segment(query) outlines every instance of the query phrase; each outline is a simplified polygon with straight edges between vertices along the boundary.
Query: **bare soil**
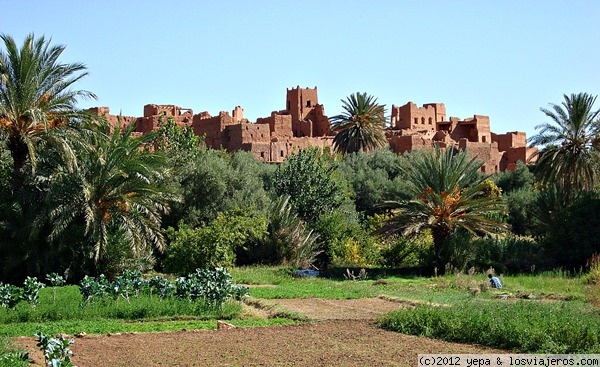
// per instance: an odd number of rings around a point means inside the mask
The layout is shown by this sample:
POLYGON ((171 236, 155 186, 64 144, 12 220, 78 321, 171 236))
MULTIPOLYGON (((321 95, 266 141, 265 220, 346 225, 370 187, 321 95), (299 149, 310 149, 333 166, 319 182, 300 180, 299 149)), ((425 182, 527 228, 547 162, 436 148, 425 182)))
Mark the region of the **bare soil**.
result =
MULTIPOLYGON (((338 366, 415 366, 418 353, 502 353, 503 351, 471 345, 451 343, 425 338, 406 335, 377 328, 374 319, 379 315, 403 306, 401 303, 379 298, 354 300, 327 300, 312 298, 289 300, 272 300, 270 304, 305 315, 313 321, 307 324, 270 327, 240 328, 221 330, 184 331, 161 333, 132 333, 116 335, 94 335, 77 338, 72 347, 74 354, 73 362, 80 367, 121 366, 338 366)), ((44 366, 43 356, 36 347, 34 338, 18 338, 17 341, 26 347, 37 366, 44 366)), ((246 314, 268 316, 268 311, 260 310, 246 310, 246 314)))

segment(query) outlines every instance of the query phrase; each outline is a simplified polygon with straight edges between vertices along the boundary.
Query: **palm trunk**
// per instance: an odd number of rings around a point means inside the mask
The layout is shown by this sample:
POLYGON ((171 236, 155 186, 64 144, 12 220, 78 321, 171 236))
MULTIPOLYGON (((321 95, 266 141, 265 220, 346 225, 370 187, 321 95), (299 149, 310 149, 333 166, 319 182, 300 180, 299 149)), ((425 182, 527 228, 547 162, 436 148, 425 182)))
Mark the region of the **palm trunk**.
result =
POLYGON ((25 164, 28 154, 28 150, 27 146, 20 136, 10 136, 8 140, 8 147, 11 153, 13 160, 12 191, 12 195, 13 199, 17 197, 20 193, 23 187, 25 174, 24 170, 25 168, 25 164))
POLYGON ((452 233, 450 227, 444 224, 440 224, 432 228, 432 232, 434 253, 434 265, 438 270, 439 275, 445 273, 445 260, 442 255, 444 249, 444 245, 446 241, 452 233))

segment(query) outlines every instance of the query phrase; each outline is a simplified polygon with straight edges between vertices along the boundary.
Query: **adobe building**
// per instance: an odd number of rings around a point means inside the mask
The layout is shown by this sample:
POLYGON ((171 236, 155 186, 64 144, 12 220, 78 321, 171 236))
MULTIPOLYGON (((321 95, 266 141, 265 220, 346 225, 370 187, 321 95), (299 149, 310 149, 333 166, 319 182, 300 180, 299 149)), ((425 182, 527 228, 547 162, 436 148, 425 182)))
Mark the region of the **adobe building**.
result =
POLYGON ((88 109, 88 111, 102 117, 106 118, 112 127, 121 124, 121 127, 127 126, 132 123, 136 124, 135 132, 144 133, 152 131, 158 128, 159 119, 164 117, 171 118, 175 121, 178 126, 188 126, 191 124, 193 112, 191 109, 183 108, 173 105, 161 105, 149 104, 144 106, 144 113, 142 117, 136 117, 116 115, 111 115, 109 107, 95 107, 88 109))
POLYGON ((403 153, 414 149, 429 148, 437 145, 443 148, 451 147, 457 149, 466 150, 483 161, 482 171, 489 174, 495 172, 514 169, 518 161, 529 162, 535 151, 535 148, 527 148, 525 132, 511 132, 504 134, 493 134, 490 129, 490 120, 488 116, 478 115, 462 120, 455 117, 447 118, 445 105, 441 103, 430 103, 419 107, 412 102, 399 107, 393 104, 391 114, 391 128, 385 131, 391 150, 397 153, 403 153))
MULTIPOLYGON (((237 105, 231 112, 221 111, 215 117, 205 111, 195 115, 191 109, 170 105, 145 105, 143 117, 119 117, 111 115, 107 106, 89 109, 99 115, 106 117, 114 125, 136 123, 136 132, 143 133, 157 129, 160 118, 171 118, 180 126, 189 126, 197 136, 203 136, 208 147, 234 152, 240 150, 251 152, 259 161, 281 163, 289 155, 301 149, 314 146, 332 150, 333 138, 330 129, 330 122, 324 111, 324 106, 318 103, 317 88, 287 88, 285 110, 271 112, 270 116, 259 118, 254 124, 243 116, 244 109, 237 105)), ((385 132, 391 150, 399 154, 416 149, 431 148, 435 145, 445 148, 466 149, 483 161, 482 172, 489 173, 514 169, 518 161, 529 162, 536 148, 527 148, 525 132, 511 132, 503 134, 491 133, 489 116, 478 115, 462 120, 455 117, 448 117, 444 103, 430 103, 419 107, 411 102, 399 107, 393 104, 391 111, 391 125, 385 132)))
POLYGON ((218 116, 211 116, 207 111, 193 116, 193 128, 196 135, 204 135, 207 146, 214 148, 223 148, 230 152, 241 150, 250 152, 259 160, 265 162, 283 162, 287 156, 301 149, 315 146, 331 149, 333 142, 333 137, 329 135, 330 121, 324 113, 324 107, 318 103, 317 88, 297 88, 287 89, 286 98, 286 110, 273 111, 269 117, 258 118, 256 123, 252 123, 243 117, 243 109, 237 105, 230 115, 227 111, 221 111, 218 116))

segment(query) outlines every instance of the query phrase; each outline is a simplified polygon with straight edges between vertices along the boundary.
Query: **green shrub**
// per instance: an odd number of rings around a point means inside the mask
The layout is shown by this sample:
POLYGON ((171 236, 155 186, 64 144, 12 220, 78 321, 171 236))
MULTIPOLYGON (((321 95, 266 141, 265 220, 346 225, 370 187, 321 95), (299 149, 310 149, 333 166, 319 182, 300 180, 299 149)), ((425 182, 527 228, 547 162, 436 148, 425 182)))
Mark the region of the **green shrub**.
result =
POLYGON ((600 315, 588 306, 580 304, 566 303, 555 304, 549 303, 536 303, 529 301, 519 301, 515 303, 469 301, 449 307, 437 307, 419 306, 410 310, 394 311, 379 320, 379 325, 384 328, 404 333, 423 336, 464 343, 474 343, 526 353, 600 353, 600 315))
POLYGON ((411 238, 403 237, 397 238, 387 241, 381 252, 382 261, 382 265, 393 267, 411 267, 420 266, 429 262, 431 257, 431 250, 433 242, 430 231, 425 231, 411 238))
POLYGON ((529 272, 536 268, 543 269, 546 265, 546 261, 544 258, 542 245, 533 238, 524 236, 518 236, 509 234, 505 236, 490 236, 482 238, 472 239, 473 259, 469 262, 469 266, 474 266, 482 270, 492 267, 501 272, 529 272))
POLYGON ((34 335, 39 339, 37 345, 43 353, 45 359, 46 365, 54 367, 75 367, 71 361, 71 357, 73 354, 69 346, 74 343, 74 339, 71 338, 67 339, 61 336, 55 338, 46 336, 42 333, 38 333, 34 335))
POLYGON ((28 353, 24 350, 18 349, 9 343, 8 339, 0 336, 0 367, 26 367, 30 365, 30 361, 28 353))
POLYGON ((208 225, 196 228, 192 228, 184 223, 180 223, 178 231, 171 227, 166 231, 171 242, 163 264, 166 272, 180 275, 192 273, 198 268, 211 268, 231 266, 235 263, 235 249, 244 245, 248 241, 262 239, 267 233, 267 222, 265 216, 258 216, 250 212, 244 213, 238 211, 227 213, 218 213, 217 218, 208 225))
POLYGON ((568 204, 564 208, 555 213, 553 218, 550 218, 548 222, 547 234, 544 239, 544 243, 550 255, 554 258, 556 266, 571 269, 578 269, 585 266, 586 262, 596 253, 600 253, 600 231, 598 231, 600 224, 600 192, 584 193, 568 204))
POLYGON ((314 224, 322 214, 331 212, 344 203, 345 197, 346 184, 337 170, 337 165, 332 156, 320 148, 312 147, 287 156, 286 160, 276 170, 273 177, 273 186, 275 193, 279 196, 289 195, 291 203, 300 218, 310 225, 314 224))

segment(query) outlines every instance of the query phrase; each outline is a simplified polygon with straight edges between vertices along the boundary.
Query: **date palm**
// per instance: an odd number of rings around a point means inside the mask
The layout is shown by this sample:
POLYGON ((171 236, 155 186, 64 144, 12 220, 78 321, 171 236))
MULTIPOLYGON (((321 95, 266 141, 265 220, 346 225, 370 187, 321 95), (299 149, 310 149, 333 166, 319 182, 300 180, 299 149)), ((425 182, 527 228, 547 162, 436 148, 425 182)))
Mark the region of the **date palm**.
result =
POLYGON ((109 134, 108 124, 102 124, 94 135, 89 133, 84 136, 90 141, 78 151, 78 167, 73 175, 61 167, 53 174, 53 183, 48 196, 48 218, 53 227, 49 240, 57 240, 71 228, 82 228, 84 237, 90 245, 88 256, 95 262, 101 259, 113 242, 118 241, 128 243, 134 256, 144 256, 154 249, 160 251, 165 250, 165 239, 161 231, 161 216, 169 211, 171 203, 179 200, 179 195, 167 185, 169 172, 164 155, 144 148, 156 138, 151 133, 140 136, 133 136, 133 125, 122 130, 118 126, 109 134))
POLYGON ((538 125, 539 133, 529 139, 532 144, 542 146, 538 156, 536 171, 543 182, 557 184, 565 193, 567 198, 571 198, 580 190, 589 191, 593 189, 598 181, 598 171, 600 140, 600 110, 592 110, 596 97, 586 93, 564 95, 564 100, 560 105, 552 104, 550 109, 541 108, 542 112, 551 119, 551 122, 538 125))
POLYGON ((5 52, 0 52, 0 127, 6 134, 7 144, 13 159, 13 195, 18 192, 23 183, 25 164, 28 158, 34 170, 36 165, 36 145, 41 139, 62 149, 62 159, 73 159, 74 155, 67 142, 60 134, 51 134, 54 128, 62 126, 74 119, 79 119, 84 115, 76 109, 77 98, 96 98, 91 92, 71 89, 74 84, 86 75, 85 66, 80 63, 64 64, 58 60, 65 49, 63 45, 50 46, 50 41, 42 37, 36 38, 31 34, 25 38, 23 45, 19 48, 12 37, 5 35, 0 35, 4 43, 5 52))
POLYGON ((385 123, 385 106, 377 103, 377 99, 373 96, 358 92, 349 96, 346 100, 342 100, 344 113, 331 117, 332 131, 336 134, 334 138, 334 149, 338 152, 345 154, 361 151, 370 151, 383 146, 387 143, 384 133, 385 123))
POLYGON ((434 262, 438 268, 443 269, 443 255, 445 242, 459 227, 475 234, 497 233, 503 229, 504 225, 494 218, 506 210, 503 200, 497 195, 490 195, 486 189, 486 177, 480 173, 481 161, 470 157, 467 151, 460 151, 454 154, 453 149, 448 148, 443 153, 437 146, 435 149, 419 152, 410 156, 408 163, 400 168, 408 184, 407 192, 412 199, 386 202, 385 206, 394 214, 383 227, 381 232, 388 235, 397 234, 408 236, 414 235, 426 229, 431 230, 434 248, 434 262))

